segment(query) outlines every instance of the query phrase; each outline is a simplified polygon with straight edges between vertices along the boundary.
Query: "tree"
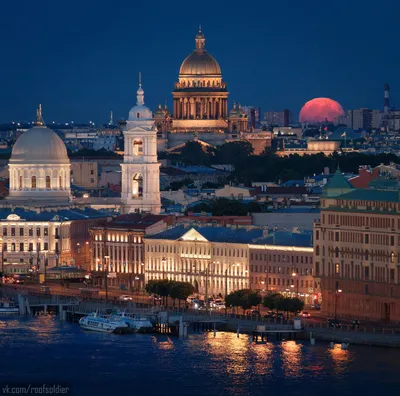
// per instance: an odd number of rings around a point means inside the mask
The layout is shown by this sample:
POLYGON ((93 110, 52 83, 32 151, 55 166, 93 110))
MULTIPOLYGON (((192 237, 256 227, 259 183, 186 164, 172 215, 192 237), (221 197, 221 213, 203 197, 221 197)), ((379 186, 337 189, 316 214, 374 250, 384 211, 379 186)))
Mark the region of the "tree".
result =
POLYGON ((232 292, 226 296, 225 301, 226 307, 230 306, 231 307, 237 307, 235 308, 241 307, 244 311, 249 309, 260 304, 261 302, 261 298, 258 292, 247 289, 241 289, 236 291, 232 292))
POLYGON ((271 310, 277 310, 278 308, 279 301, 282 297, 279 293, 275 293, 269 292, 268 294, 264 296, 263 303, 263 305, 271 310))
POLYGON ((174 306, 175 304, 175 299, 178 299, 178 305, 180 309, 180 304, 181 300, 186 300, 189 296, 195 292, 195 288, 191 283, 187 282, 174 282, 171 289, 171 293, 170 295, 174 300, 174 306))
POLYGON ((210 165, 210 154, 204 150, 202 145, 196 141, 188 141, 182 149, 180 156, 181 160, 188 164, 197 165, 210 165))

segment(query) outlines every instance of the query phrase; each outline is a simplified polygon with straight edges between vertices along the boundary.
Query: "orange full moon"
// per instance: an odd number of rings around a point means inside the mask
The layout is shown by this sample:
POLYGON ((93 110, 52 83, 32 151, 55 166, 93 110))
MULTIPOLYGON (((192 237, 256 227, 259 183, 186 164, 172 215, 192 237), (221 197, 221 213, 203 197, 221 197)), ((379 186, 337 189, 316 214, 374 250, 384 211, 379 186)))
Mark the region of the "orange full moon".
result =
POLYGON ((300 112, 299 118, 300 122, 317 122, 334 121, 336 117, 342 116, 344 115, 344 111, 341 105, 336 101, 329 98, 315 98, 305 103, 300 112))

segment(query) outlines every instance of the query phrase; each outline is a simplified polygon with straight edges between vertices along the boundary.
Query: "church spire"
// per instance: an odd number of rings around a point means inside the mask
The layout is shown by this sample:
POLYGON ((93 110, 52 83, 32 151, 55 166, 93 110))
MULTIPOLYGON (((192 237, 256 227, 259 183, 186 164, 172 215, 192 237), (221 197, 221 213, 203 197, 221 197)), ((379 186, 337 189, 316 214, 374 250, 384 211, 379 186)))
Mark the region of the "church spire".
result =
POLYGON ((137 106, 143 106, 144 104, 144 91, 142 87, 142 83, 141 72, 139 72, 139 87, 137 91, 137 106))
POLYGON ((195 39, 196 45, 196 52, 203 52, 205 47, 205 38, 200 25, 199 28, 199 30, 197 34, 195 39))
POLYGON ((36 124, 38 126, 43 126, 44 124, 43 118, 42 115, 42 106, 40 103, 39 105, 36 112, 36 119, 37 117, 36 124))

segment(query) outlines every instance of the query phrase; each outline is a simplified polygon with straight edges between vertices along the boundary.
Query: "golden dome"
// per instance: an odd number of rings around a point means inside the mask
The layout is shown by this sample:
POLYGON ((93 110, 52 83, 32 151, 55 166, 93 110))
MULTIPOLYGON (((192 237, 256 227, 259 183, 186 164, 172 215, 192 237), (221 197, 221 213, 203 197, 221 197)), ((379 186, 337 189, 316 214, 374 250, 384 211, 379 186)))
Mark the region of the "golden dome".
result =
POLYGON ((204 49, 205 45, 205 38, 200 28, 195 40, 196 42, 196 47, 195 51, 186 58, 183 62, 180 68, 180 75, 221 75, 221 71, 220 67, 218 63, 213 56, 212 56, 204 49))

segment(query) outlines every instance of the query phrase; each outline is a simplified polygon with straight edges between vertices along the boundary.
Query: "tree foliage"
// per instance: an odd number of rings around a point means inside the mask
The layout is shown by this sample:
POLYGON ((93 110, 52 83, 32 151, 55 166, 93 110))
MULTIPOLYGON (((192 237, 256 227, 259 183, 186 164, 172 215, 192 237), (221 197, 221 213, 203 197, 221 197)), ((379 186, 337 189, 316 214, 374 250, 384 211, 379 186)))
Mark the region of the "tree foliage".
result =
POLYGON ((188 282, 184 282, 174 281, 166 279, 160 280, 149 280, 145 287, 146 292, 152 294, 158 295, 163 298, 164 302, 167 301, 167 297, 171 297, 174 301, 174 306, 177 298, 180 307, 180 300, 186 300, 188 296, 189 296, 195 292, 195 288, 192 284, 188 282))
MULTIPOLYGON (((286 181, 290 179, 303 179, 304 177, 322 173, 326 167, 332 172, 336 170, 339 164, 341 171, 357 173, 360 165, 369 165, 373 167, 383 163, 387 164, 391 162, 400 163, 400 158, 393 154, 368 155, 354 152, 340 154, 336 152, 331 155, 327 156, 322 153, 300 156, 294 153, 288 157, 280 157, 274 154, 274 150, 267 149, 259 156, 253 155, 253 150, 249 142, 242 141, 226 143, 214 149, 209 147, 205 148, 198 142, 192 141, 185 144, 180 155, 166 153, 165 157, 193 165, 204 165, 209 166, 213 164, 234 164, 235 169, 231 174, 231 180, 237 183, 243 183, 250 186, 252 181, 286 181)), ((273 145, 280 140, 274 138, 273 145)))
POLYGON ((247 289, 242 289, 232 292, 226 296, 225 301, 226 306, 233 307, 239 307, 245 310, 249 309, 260 304, 261 302, 261 297, 258 292, 247 289))
POLYGON ((304 306, 304 302, 298 298, 294 298, 284 297, 278 293, 268 293, 263 300, 263 305, 271 310, 282 311, 288 313, 286 314, 292 313, 296 313, 303 310, 304 306))

